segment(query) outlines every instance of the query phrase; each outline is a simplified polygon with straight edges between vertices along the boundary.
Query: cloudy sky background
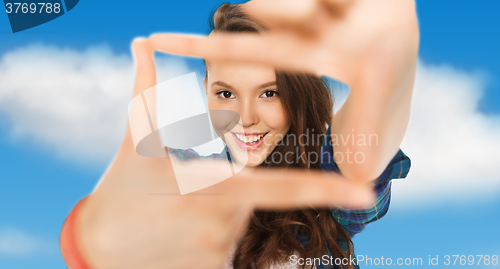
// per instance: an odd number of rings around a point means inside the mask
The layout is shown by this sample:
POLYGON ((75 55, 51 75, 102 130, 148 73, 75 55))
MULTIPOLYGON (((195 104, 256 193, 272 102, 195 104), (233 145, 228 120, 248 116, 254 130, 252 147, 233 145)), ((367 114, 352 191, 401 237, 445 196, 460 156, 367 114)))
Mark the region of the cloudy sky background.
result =
MULTIPOLYGON (((206 34, 208 13, 221 2, 212 1, 177 3, 156 2, 137 4, 111 2, 104 4, 92 1, 83 1, 71 12, 54 21, 19 34, 11 34, 6 14, 0 16, 0 183, 0 268, 66 268, 58 249, 58 237, 62 223, 74 204, 92 190, 120 144, 126 126, 127 108, 133 84, 133 64, 129 51, 130 41, 137 36, 145 36, 158 31, 192 32, 206 34)), ((441 1, 437 3, 417 1, 421 31, 421 45, 411 120, 402 148, 412 161, 412 169, 407 179, 394 182, 390 212, 382 220, 372 224, 355 239, 356 253, 371 257, 422 258, 426 265, 429 257, 439 256, 442 265, 444 255, 500 255, 500 232, 494 227, 500 220, 500 96, 499 37, 493 34, 500 23, 492 11, 500 6, 492 1, 475 6, 465 1, 441 1)), ((195 71, 200 83, 204 72, 200 60, 158 55, 157 66, 160 81, 195 71)), ((336 96, 345 97, 348 92, 344 89, 336 96)))

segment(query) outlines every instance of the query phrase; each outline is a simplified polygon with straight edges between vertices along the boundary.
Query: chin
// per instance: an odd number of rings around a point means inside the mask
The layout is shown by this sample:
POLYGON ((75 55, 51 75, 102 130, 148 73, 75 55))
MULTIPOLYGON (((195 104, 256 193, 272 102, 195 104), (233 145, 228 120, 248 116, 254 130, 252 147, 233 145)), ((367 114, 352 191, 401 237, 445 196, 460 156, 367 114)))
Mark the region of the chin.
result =
POLYGON ((246 165, 246 166, 251 167, 256 167, 263 163, 263 159, 258 159, 260 160, 249 160, 247 164, 246 165))
POLYGON ((266 159, 262 156, 250 156, 252 155, 245 153, 247 152, 239 152, 237 148, 236 151, 231 151, 234 159, 238 164, 248 167, 256 167, 260 165, 266 159))

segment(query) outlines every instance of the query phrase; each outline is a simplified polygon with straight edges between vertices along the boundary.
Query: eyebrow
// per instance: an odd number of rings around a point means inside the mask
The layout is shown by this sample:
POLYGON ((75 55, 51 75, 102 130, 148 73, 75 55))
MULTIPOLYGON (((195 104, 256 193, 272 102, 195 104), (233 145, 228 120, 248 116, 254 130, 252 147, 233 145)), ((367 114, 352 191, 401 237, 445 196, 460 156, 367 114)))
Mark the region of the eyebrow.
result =
MULTIPOLYGON (((228 84, 225 83, 221 81, 216 81, 212 83, 211 86, 215 86, 216 85, 227 88, 233 90, 234 90, 234 88, 228 84)), ((265 83, 261 85, 256 89, 261 89, 266 88, 272 86, 276 86, 276 81, 273 81, 265 83)))

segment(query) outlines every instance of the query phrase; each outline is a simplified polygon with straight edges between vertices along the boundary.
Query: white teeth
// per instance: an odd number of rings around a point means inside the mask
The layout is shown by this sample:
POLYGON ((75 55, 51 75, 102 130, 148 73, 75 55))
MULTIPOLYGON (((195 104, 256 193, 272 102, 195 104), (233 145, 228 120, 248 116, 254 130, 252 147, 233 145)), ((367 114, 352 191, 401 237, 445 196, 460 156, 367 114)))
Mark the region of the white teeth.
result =
POLYGON ((249 135, 247 136, 239 134, 235 134, 236 137, 241 141, 245 143, 253 143, 260 140, 264 137, 265 134, 255 135, 249 135))

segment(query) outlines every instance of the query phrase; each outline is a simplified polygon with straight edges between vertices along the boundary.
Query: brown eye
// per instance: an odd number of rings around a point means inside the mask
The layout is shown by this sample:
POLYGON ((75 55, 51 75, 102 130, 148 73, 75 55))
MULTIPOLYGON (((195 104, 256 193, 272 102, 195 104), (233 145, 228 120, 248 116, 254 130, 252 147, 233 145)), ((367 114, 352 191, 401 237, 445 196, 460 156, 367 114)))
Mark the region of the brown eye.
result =
POLYGON ((234 98, 233 94, 231 92, 227 91, 221 91, 216 94, 221 98, 226 99, 230 99, 234 98))
POLYGON ((269 90, 267 91, 265 91, 262 95, 262 97, 267 98, 272 98, 277 96, 279 94, 275 91, 269 90))

